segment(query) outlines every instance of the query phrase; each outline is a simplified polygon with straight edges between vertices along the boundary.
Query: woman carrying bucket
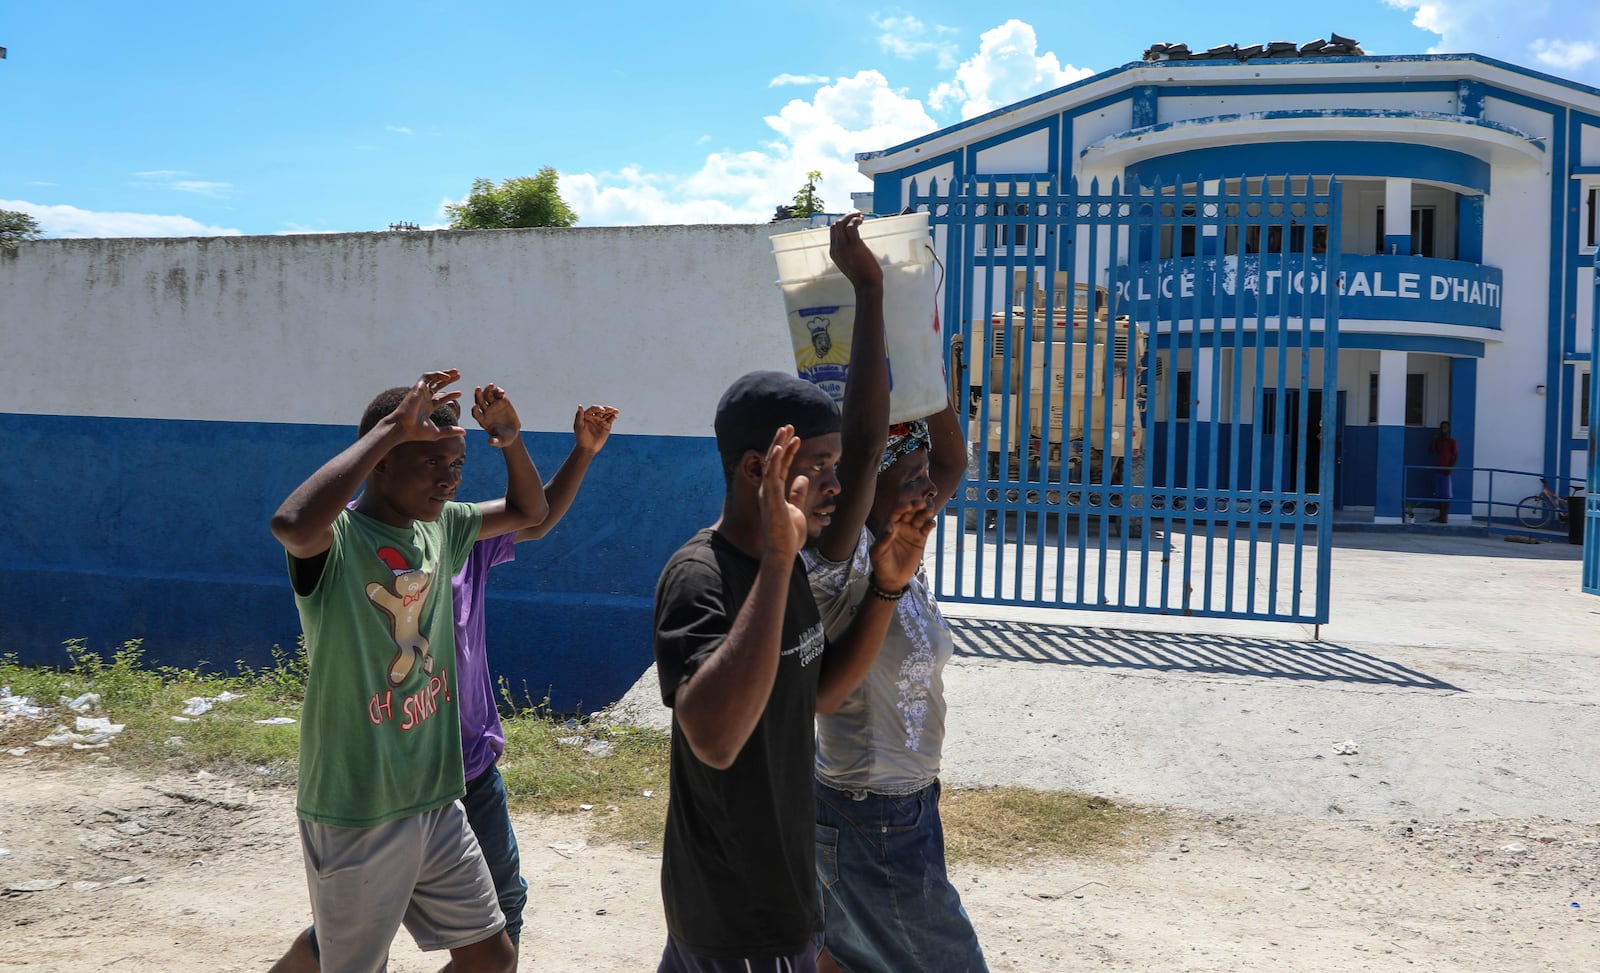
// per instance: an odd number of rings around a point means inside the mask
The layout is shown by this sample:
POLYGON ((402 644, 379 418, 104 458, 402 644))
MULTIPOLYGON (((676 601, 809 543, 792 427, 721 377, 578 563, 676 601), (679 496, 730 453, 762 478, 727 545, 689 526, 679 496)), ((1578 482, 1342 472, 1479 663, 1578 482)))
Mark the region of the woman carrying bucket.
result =
POLYGON ((983 971, 987 969, 975 932, 947 875, 938 805, 940 760, 946 710, 941 672, 953 653, 953 640, 921 570, 903 590, 885 590, 873 579, 868 552, 896 510, 912 503, 936 512, 953 496, 965 475, 967 452, 958 417, 947 397, 926 213, 864 222, 860 234, 885 266, 883 323, 889 360, 854 351, 851 297, 823 263, 816 231, 774 238, 799 372, 825 388, 848 381, 889 389, 890 431, 872 477, 846 486, 839 509, 864 502, 852 489, 871 489, 870 506, 854 543, 813 545, 802 554, 829 640, 839 637, 868 598, 897 602, 895 615, 868 677, 832 712, 818 715, 816 772, 817 866, 826 931, 818 969, 863 973, 870 970, 983 971))
POLYGON ((918 500, 937 512, 953 496, 965 472, 966 446, 954 409, 949 407, 929 419, 893 426, 881 460, 873 503, 854 555, 844 562, 830 562, 813 549, 804 553, 812 588, 829 635, 847 624, 865 598, 898 600, 896 612, 872 671, 835 712, 817 719, 817 868, 824 908, 825 955, 818 968, 860 973, 870 970, 983 971, 987 969, 977 937, 946 872, 938 780, 946 707, 941 673, 953 653, 953 639, 921 570, 902 591, 882 591, 872 580, 867 553, 895 507, 918 500))

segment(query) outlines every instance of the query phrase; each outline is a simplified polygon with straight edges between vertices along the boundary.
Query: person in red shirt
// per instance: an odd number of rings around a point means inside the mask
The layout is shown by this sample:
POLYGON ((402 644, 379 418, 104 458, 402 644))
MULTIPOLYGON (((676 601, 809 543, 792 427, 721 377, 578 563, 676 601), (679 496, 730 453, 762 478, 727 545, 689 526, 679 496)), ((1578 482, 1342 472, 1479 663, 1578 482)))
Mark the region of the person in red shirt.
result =
POLYGON ((1434 496, 1439 499, 1437 523, 1447 523, 1450 504, 1452 497, 1452 474, 1459 457, 1459 450, 1457 442, 1450 434, 1450 422, 1441 422, 1430 446, 1430 451, 1434 457, 1435 469, 1433 473, 1434 487, 1434 496))

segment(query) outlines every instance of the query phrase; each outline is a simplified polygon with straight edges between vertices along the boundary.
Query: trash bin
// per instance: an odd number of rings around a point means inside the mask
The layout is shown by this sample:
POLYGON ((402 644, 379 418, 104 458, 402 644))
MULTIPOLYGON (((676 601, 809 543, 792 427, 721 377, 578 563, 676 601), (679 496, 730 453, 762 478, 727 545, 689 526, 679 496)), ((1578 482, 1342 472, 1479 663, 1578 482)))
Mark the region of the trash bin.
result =
POLYGON ((1567 499, 1567 516, 1568 538, 1569 544, 1580 545, 1584 543, 1584 537, 1586 494, 1583 490, 1575 490, 1567 499))

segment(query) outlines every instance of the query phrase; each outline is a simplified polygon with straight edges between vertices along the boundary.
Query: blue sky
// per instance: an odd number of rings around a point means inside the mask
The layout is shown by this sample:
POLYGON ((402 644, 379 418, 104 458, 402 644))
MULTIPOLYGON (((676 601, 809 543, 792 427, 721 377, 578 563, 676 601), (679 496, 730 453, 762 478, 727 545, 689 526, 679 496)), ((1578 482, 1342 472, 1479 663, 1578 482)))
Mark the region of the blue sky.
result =
POLYGON ((676 6, 622 0, 603 10, 583 4, 331 0, 269 4, 60 2, 0 5, 0 118, 0 207, 32 212, 50 236, 147 236, 378 230, 397 220, 440 226, 443 203, 463 197, 476 176, 500 180, 554 166, 581 225, 766 221, 815 168, 829 209, 847 209, 850 191, 871 188, 853 166, 856 152, 881 149, 1099 71, 1137 60, 1153 42, 1182 40, 1198 50, 1223 43, 1306 42, 1338 31, 1374 54, 1471 51, 1600 87, 1600 2, 1590 0, 1343 0, 1317 5, 1252 0, 1021 4, 1005 13, 976 13, 977 4, 710 1, 676 6))

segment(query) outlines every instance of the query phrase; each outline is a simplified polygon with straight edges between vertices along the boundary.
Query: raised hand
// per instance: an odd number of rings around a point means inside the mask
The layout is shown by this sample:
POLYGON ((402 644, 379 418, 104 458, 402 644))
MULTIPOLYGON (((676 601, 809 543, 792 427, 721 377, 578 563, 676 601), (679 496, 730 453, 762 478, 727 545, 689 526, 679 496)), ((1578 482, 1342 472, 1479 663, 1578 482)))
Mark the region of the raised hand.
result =
POLYGON ((906 587, 922 564, 926 542, 935 525, 934 513, 919 500, 898 506, 890 516, 882 533, 870 548, 870 560, 874 583, 884 590, 898 591, 906 587))
POLYGON ((446 388, 460 378, 459 371, 455 369, 425 372, 408 392, 390 416, 390 421, 404 436, 406 441, 424 440, 429 441, 464 435, 466 431, 458 426, 439 427, 430 417, 441 406, 450 406, 463 394, 458 390, 450 391, 446 388))
POLYGON ((834 263, 853 285, 881 284, 883 279, 883 268, 876 256, 861 238, 860 231, 864 218, 860 212, 852 212, 834 223, 830 228, 830 256, 834 263))
POLYGON ((576 448, 591 454, 598 453, 609 437, 613 423, 618 414, 618 409, 604 406, 579 407, 575 416, 573 426, 576 448))
POLYGON ((519 440, 521 428, 519 417, 504 389, 491 383, 484 387, 475 387, 472 416, 489 435, 489 445, 503 449, 519 440))
POLYGON ((785 486, 792 461, 802 443, 791 424, 778 429, 763 461, 762 482, 759 493, 762 522, 767 540, 767 551, 777 556, 791 558, 799 553, 807 538, 807 518, 802 506, 809 482, 805 476, 797 476, 792 484, 785 486))

